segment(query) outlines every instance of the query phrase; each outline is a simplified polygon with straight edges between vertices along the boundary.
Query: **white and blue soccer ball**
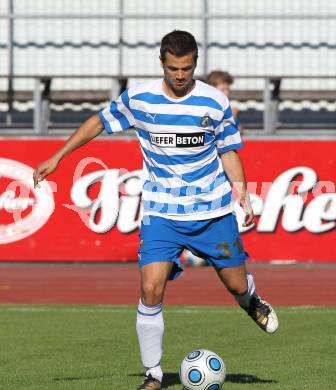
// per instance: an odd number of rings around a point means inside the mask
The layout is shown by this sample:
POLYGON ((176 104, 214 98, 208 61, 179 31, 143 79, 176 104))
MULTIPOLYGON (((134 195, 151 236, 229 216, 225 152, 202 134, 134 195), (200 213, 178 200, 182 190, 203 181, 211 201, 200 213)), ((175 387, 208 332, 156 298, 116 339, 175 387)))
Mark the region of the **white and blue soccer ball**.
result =
POLYGON ((199 349, 189 353, 183 360, 181 364, 179 373, 181 382, 185 390, 217 390, 221 389, 224 383, 226 374, 226 367, 222 358, 217 354, 211 351, 203 349, 199 349))

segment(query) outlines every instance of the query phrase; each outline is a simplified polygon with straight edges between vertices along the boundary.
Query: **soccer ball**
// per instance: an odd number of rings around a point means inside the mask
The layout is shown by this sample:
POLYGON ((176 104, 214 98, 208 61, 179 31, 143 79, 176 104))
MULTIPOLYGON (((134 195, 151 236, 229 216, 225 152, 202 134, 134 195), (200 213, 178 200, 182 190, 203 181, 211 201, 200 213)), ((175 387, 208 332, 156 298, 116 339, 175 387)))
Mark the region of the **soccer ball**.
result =
POLYGON ((181 382, 185 390, 217 390, 221 389, 225 379, 226 369, 224 361, 215 353, 204 349, 200 349, 191 352, 184 358, 181 364, 179 373, 181 382))

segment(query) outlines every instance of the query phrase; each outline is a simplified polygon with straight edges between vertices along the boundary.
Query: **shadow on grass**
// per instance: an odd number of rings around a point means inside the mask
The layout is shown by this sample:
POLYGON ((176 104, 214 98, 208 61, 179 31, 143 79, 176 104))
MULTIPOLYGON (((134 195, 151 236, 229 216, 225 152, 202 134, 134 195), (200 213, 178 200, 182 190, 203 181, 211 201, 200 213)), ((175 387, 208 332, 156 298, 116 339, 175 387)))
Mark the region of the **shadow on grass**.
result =
MULTIPOLYGON (((274 383, 279 383, 272 379, 263 379, 253 375, 239 373, 237 374, 228 374, 225 381, 228 382, 242 384, 250 384, 263 383, 267 384, 274 383)), ((172 386, 180 384, 179 376, 178 373, 173 373, 164 373, 162 388, 168 388, 172 386)), ((144 373, 135 373, 133 374, 129 374, 129 376, 135 376, 140 378, 144 378, 144 373)))
MULTIPOLYGON (((167 373, 165 372, 164 374, 162 386, 163 389, 168 388, 175 385, 180 384, 179 375, 178 373, 167 373)), ((140 377, 138 378, 144 379, 144 373, 133 373, 131 374, 128 375, 134 377, 140 377)), ((139 383, 140 384, 141 380, 139 383)))
POLYGON ((110 378, 114 375, 98 375, 96 376, 85 376, 75 377, 77 376, 70 377, 72 376, 66 377, 61 377, 53 378, 53 381, 57 382, 70 381, 90 380, 92 380, 106 378, 110 378))
POLYGON ((264 383, 278 383, 278 382, 272 379, 263 379, 253 375, 239 373, 237 374, 228 374, 225 381, 227 382, 243 384, 247 384, 264 383))

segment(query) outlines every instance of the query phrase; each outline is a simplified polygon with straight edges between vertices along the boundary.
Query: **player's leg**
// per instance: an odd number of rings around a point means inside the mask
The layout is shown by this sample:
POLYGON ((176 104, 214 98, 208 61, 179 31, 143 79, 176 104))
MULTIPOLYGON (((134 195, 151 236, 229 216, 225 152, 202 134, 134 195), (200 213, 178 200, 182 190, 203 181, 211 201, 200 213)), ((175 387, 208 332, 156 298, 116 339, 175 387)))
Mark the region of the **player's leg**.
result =
POLYGON ((174 262, 165 262, 161 261, 159 262, 154 262, 146 264, 140 268, 141 284, 141 300, 144 305, 149 306, 156 306, 162 303, 164 295, 165 288, 173 267, 174 262))
POLYGON ((141 279, 141 296, 138 307, 136 326, 140 349, 142 362, 146 370, 146 377, 144 382, 138 388, 138 390, 150 390, 161 389, 162 376, 163 376, 160 364, 163 352, 162 346, 164 330, 164 325, 162 311, 162 305, 166 284, 169 279, 175 279, 182 271, 179 262, 179 257, 182 250, 170 221, 159 217, 150 217, 147 224, 142 223, 140 234, 139 260, 141 279))
POLYGON ((155 262, 144 265, 140 270, 141 276, 141 296, 138 307, 136 328, 138 337, 142 362, 146 370, 146 377, 145 381, 138 389, 160 389, 163 375, 160 363, 163 352, 162 345, 163 341, 164 325, 162 311, 162 305, 165 287, 172 269, 173 263, 169 262, 155 262))
POLYGON ((263 330, 272 333, 277 329, 278 323, 275 312, 269 304, 261 299, 255 292, 255 283, 252 275, 246 272, 245 263, 248 256, 244 249, 239 233, 236 217, 232 214, 230 214, 202 223, 207 223, 207 225, 203 226, 199 234, 190 237, 190 242, 189 249, 204 258, 213 265, 223 283, 233 295, 240 305, 254 320, 263 330))
MULTIPOLYGON (((248 281, 247 274, 245 266, 245 263, 235 267, 228 267, 219 269, 215 268, 216 271, 221 280, 232 295, 239 297, 244 297, 246 292, 251 292, 253 294, 254 290, 254 283, 249 286, 248 281), (253 291, 248 291, 252 289, 253 291)), ((239 303, 244 304, 243 299, 239 303)))
POLYGON ((257 324, 262 329, 268 333, 274 333, 278 327, 278 320, 275 311, 269 303, 265 301, 257 294, 254 280, 252 274, 246 272, 245 263, 237 267, 227 267, 219 269, 215 268, 220 279, 234 297, 238 303, 257 324))

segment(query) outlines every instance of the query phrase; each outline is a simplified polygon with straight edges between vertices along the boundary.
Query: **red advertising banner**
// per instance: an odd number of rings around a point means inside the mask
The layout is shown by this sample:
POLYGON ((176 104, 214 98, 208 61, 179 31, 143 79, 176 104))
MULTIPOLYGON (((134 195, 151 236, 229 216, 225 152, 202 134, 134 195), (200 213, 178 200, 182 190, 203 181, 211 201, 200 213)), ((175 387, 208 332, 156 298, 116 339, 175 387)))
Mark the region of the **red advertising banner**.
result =
MULTIPOLYGON (((60 163, 56 172, 49 176, 49 180, 41 183, 40 188, 34 189, 32 183, 33 168, 52 154, 63 144, 65 140, 24 140, 0 139, 0 261, 133 261, 137 260, 138 230, 141 218, 141 178, 142 156, 136 140, 116 140, 112 138, 93 141, 73 153, 60 163)), ((246 141, 244 149, 240 152, 245 166, 253 208, 257 216, 255 225, 242 233, 244 244, 253 261, 286 260, 336 262, 336 202, 335 183, 336 161, 335 155, 336 141, 246 141)), ((242 210, 236 205, 237 218, 241 221, 243 217, 242 210)))

